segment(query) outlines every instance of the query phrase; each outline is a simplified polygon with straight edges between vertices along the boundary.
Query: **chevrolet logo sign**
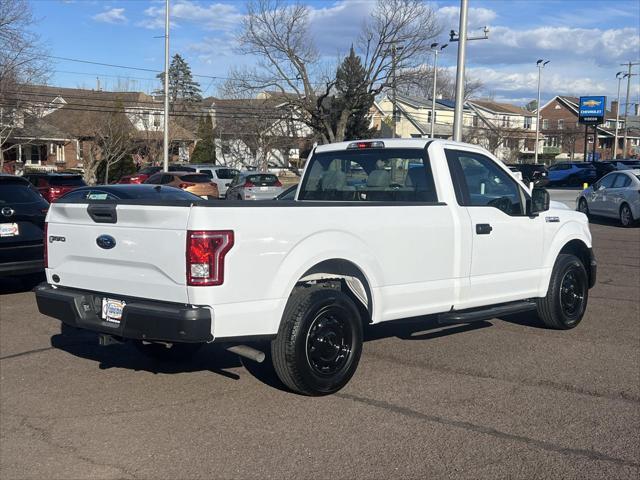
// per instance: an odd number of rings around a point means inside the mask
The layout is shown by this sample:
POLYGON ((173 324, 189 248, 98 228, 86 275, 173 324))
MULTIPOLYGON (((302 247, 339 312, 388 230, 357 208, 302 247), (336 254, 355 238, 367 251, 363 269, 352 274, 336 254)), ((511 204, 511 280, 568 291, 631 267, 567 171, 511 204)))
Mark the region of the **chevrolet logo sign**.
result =
POLYGON ((584 101, 582 105, 590 107, 593 107, 601 104, 603 102, 595 100, 591 99, 591 100, 584 101))

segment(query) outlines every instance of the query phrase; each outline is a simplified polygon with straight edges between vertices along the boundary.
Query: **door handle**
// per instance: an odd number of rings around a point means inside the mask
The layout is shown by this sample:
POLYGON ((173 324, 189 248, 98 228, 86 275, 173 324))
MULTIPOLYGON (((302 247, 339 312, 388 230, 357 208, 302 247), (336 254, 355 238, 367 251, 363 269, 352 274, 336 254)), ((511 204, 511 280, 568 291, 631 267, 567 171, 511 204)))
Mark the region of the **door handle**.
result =
POLYGON ((476 224, 476 233, 479 235, 487 235, 491 233, 492 229, 491 225, 489 224, 476 224))

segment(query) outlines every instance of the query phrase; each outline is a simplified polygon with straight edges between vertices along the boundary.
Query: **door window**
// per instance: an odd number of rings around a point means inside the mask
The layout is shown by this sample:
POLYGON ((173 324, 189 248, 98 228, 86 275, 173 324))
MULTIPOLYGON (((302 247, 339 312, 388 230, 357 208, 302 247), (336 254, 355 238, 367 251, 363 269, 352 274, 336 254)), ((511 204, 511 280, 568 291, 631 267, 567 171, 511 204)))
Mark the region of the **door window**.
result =
POLYGON ((614 182, 618 174, 610 174, 606 176, 600 181, 600 187, 603 188, 612 188, 614 182))
POLYGON ((173 175, 163 174, 160 183, 163 184, 167 184, 171 182, 173 179, 173 175))
POLYGON ((623 188, 629 186, 631 182, 631 179, 625 174, 618 174, 615 179, 612 188, 623 188))
POLYGON ((446 155, 454 181, 458 203, 465 206, 488 206, 496 208, 509 215, 522 215, 524 211, 524 196, 517 183, 501 168, 491 159, 480 154, 470 152, 451 150, 446 150, 446 155))

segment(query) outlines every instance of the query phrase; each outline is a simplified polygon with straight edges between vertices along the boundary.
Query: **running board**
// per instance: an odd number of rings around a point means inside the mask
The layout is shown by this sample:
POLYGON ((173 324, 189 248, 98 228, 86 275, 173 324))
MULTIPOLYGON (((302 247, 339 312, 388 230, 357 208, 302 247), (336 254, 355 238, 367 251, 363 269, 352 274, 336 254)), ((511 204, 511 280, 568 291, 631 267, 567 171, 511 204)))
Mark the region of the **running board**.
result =
POLYGON ((518 301, 489 307, 447 312, 438 316, 438 323, 443 324, 457 324, 488 320, 501 316, 529 311, 537 309, 535 301, 518 301))

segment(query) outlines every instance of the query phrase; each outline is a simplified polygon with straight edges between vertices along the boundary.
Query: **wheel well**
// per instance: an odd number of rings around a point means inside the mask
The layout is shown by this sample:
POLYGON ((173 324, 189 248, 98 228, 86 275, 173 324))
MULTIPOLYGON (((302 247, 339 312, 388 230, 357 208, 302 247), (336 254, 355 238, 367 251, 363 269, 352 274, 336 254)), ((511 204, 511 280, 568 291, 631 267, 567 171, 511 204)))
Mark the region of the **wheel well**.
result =
POLYGON ((559 253, 562 254, 572 254, 579 258, 583 265, 586 271, 590 282, 591 280, 591 272, 590 263, 591 259, 589 249, 585 243, 580 240, 573 240, 564 245, 564 246, 559 253))
POLYGON ((360 310, 363 320, 370 324, 372 320, 373 304, 372 292, 366 277, 360 268, 352 262, 344 259, 331 259, 319 263, 307 270, 298 281, 297 284, 327 282, 335 282, 337 287, 354 299, 356 304, 360 310))

